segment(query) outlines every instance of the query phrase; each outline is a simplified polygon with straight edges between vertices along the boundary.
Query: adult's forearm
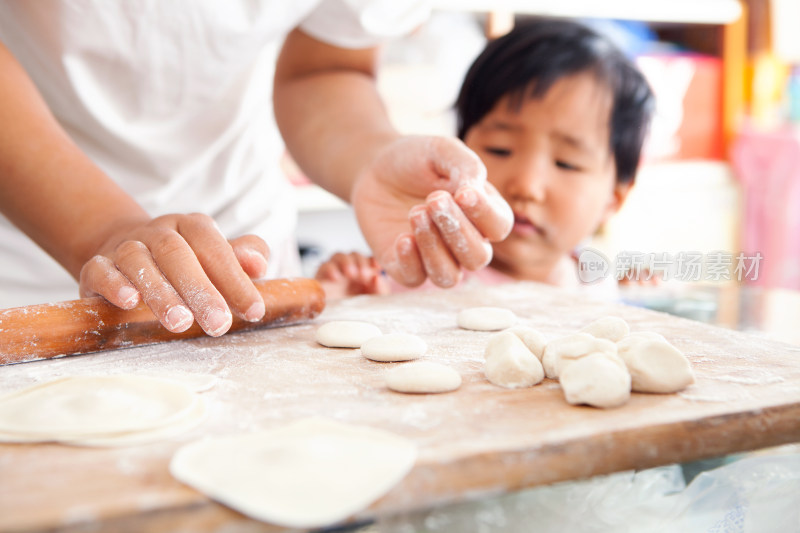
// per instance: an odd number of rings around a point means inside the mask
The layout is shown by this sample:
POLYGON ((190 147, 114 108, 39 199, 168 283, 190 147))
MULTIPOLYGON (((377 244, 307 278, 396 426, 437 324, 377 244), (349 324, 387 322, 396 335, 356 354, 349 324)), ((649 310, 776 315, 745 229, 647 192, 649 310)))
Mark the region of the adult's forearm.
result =
POLYGON ((147 213, 82 153, 66 134, 52 115, 30 79, 8 50, 0 42, 0 211, 10 220, 77 278, 82 266, 113 233, 122 227, 149 219, 147 213))
POLYGON ((296 30, 287 39, 278 64, 274 93, 276 118, 287 146, 294 159, 311 180, 346 201, 350 201, 352 185, 361 169, 385 146, 400 137, 391 125, 375 85, 375 52, 340 49, 323 44, 296 30))

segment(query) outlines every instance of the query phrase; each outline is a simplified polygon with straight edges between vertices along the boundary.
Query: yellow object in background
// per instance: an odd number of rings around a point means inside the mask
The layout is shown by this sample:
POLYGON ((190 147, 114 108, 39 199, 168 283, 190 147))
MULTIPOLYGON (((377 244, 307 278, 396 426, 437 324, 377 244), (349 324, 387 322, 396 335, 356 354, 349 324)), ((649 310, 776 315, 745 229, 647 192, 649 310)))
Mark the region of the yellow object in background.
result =
POLYGON ((784 95, 790 71, 790 67, 771 52, 765 51, 753 56, 749 68, 747 85, 750 89, 750 107, 751 125, 757 129, 772 129, 785 121, 784 95))

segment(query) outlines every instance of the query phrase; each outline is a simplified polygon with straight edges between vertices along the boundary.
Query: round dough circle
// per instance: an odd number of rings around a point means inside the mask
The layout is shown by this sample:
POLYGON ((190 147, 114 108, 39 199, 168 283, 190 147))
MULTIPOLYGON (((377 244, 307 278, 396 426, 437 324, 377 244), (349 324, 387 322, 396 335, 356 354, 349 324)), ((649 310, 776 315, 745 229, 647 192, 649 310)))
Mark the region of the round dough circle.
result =
POLYGON ((411 334, 395 333, 370 338, 361 345, 361 352, 364 357, 371 360, 381 362, 395 362, 412 360, 421 357, 427 349, 427 344, 419 337, 411 334))
POLYGON ((516 323, 517 317, 511 310, 497 307, 474 307, 461 310, 458 314, 457 319, 458 326, 464 329, 479 331, 496 331, 508 328, 512 326, 516 323))
POLYGON ((198 395, 194 407, 182 417, 169 425, 148 430, 121 433, 110 435, 88 436, 72 439, 58 439, 63 443, 77 446, 94 447, 121 447, 145 444, 164 440, 185 433, 201 424, 207 416, 207 407, 205 399, 198 395))
POLYGON ((360 348, 363 343, 372 337, 376 337, 382 334, 381 330, 373 324, 361 321, 338 320, 328 322, 319 327, 316 331, 315 337, 317 342, 324 346, 334 348, 360 348))
POLYGON ((168 425, 181 418, 195 407, 197 396, 185 386, 173 381, 144 376, 119 374, 107 376, 74 376, 62 378, 23 389, 0 398, 0 433, 15 433, 39 438, 64 440, 77 437, 150 430, 168 425))
POLYGON ((253 518, 290 528, 314 529, 333 525, 364 509, 398 483, 415 464, 417 450, 413 441, 378 429, 344 424, 324 419, 312 418, 267 431, 205 439, 185 445, 174 454, 168 469, 174 477, 216 500, 253 518))
POLYGON ((462 380, 460 374, 453 369, 442 364, 431 362, 417 362, 400 365, 386 373, 386 383, 388 388, 397 392, 410 393, 439 393, 453 391, 460 387, 462 380))

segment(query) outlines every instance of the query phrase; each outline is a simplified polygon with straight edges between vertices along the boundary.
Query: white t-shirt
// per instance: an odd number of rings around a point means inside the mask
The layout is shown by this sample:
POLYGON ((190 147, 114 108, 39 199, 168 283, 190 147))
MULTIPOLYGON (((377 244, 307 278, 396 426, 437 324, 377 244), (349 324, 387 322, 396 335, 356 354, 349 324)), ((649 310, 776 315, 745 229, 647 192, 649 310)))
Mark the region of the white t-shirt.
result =
MULTIPOLYGON (((340 47, 356 48, 373 46, 383 39, 406 33, 424 21, 429 9, 424 1, 368 0, 125 0, 0 0, 0 38, 29 74, 58 120, 81 149, 155 217, 163 214, 201 212, 212 215, 228 238, 252 232, 265 239, 271 248, 269 277, 300 274, 294 235, 296 212, 292 187, 280 172, 279 161, 284 148, 272 113, 272 82, 276 57, 285 35, 296 26, 318 39, 340 47)), ((61 267, 0 214, 0 308, 78 298, 77 284, 61 267)))

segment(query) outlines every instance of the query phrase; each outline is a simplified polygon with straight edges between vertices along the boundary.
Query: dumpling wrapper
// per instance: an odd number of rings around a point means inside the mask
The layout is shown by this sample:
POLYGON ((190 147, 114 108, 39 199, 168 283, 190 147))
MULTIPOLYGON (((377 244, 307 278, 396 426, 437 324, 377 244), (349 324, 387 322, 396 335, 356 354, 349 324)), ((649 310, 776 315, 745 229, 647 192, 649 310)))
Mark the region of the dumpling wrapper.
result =
POLYGON ((58 439, 62 443, 76 446, 93 447, 122 447, 140 445, 166 440, 190 431, 201 424, 207 418, 207 404, 203 397, 198 396, 194 407, 180 419, 168 425, 148 430, 82 437, 73 439, 58 439))
POLYGON ((170 471, 174 477, 219 502, 256 519, 287 527, 300 528, 314 528, 333 525, 366 508, 398 483, 414 465, 418 449, 413 441, 382 430, 340 423, 312 417, 272 430, 207 439, 188 444, 177 451, 170 464, 170 471))
POLYGON ((196 406, 197 395, 184 385, 172 381, 144 376, 119 374, 106 376, 73 376, 58 379, 13 392, 0 399, 0 433, 25 435, 38 440, 56 440, 148 430, 166 426, 181 419, 196 406))

